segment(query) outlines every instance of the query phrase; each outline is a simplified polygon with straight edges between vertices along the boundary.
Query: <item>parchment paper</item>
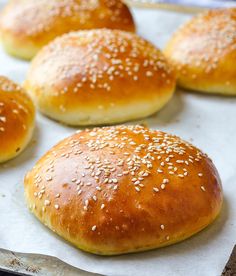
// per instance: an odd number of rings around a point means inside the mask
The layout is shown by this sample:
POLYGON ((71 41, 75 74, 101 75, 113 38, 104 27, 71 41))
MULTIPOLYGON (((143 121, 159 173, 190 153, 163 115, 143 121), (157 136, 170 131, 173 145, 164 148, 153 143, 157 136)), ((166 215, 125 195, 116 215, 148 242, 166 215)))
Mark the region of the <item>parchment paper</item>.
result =
MULTIPOLYGON (((213 276, 220 275, 234 245, 236 241, 236 229, 235 225, 236 215, 236 98, 205 95, 195 93, 185 92, 179 89, 172 100, 162 111, 148 119, 142 120, 152 128, 164 130, 179 135, 185 139, 192 142, 210 155, 218 168, 223 182, 225 199, 222 213, 215 223, 197 235, 181 243, 161 249, 143 253, 113 257, 101 257, 88 254, 78 250, 57 236, 45 227, 30 214, 25 206, 23 191, 23 178, 27 170, 31 168, 37 159, 58 141, 74 132, 75 129, 58 124, 40 115, 37 118, 37 125, 33 140, 25 152, 12 161, 0 166, 0 248, 8 249, 26 253, 40 253, 55 256, 72 265, 82 269, 107 275, 138 275, 143 276, 148 275, 170 275, 213 276)), ((138 33, 162 48, 173 31, 191 16, 151 10, 133 10, 138 26, 138 33)), ((29 63, 10 58, 0 49, 0 73, 22 83, 29 63)))

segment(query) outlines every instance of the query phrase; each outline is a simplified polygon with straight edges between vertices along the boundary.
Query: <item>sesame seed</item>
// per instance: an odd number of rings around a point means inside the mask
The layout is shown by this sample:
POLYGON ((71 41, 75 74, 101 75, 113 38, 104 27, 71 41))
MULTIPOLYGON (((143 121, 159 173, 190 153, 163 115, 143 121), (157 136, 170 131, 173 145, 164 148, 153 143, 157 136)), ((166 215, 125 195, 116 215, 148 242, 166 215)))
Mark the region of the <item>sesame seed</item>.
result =
POLYGON ((52 181, 52 176, 46 176, 46 181, 49 181, 47 182, 52 181))
POLYGON ((166 186, 164 185, 166 184, 161 184, 161 189, 164 190, 166 186))
POLYGON ((153 188, 154 192, 159 192, 159 189, 156 187, 153 188))
POLYGON ((97 227, 95 224, 94 226, 92 226, 91 230, 94 231, 98 228, 97 227))
POLYGON ((147 71, 146 74, 147 77, 152 77, 153 75, 154 74, 150 71, 147 71))
POLYGON ((45 206, 49 206, 50 205, 50 201, 49 200, 45 200, 44 203, 45 206))
POLYGON ((5 123, 6 121, 6 117, 0 116, 0 122, 1 122, 5 123))
POLYGON ((97 197, 95 195, 92 197, 94 201, 97 201, 97 197))

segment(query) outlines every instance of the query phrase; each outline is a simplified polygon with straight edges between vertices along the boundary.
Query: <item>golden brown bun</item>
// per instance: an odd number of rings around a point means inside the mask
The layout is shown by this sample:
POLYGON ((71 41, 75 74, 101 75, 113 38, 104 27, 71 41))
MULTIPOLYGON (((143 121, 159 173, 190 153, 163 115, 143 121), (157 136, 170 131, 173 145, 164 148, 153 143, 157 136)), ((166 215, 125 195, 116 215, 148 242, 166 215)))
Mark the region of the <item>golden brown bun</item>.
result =
POLYGON ((204 228, 214 220, 220 211, 222 203, 222 190, 221 183, 218 173, 211 160, 198 149, 175 136, 138 126, 119 126, 113 127, 97 128, 80 132, 62 141, 43 156, 25 178, 25 193, 28 206, 38 219, 58 234, 79 248, 92 253, 108 255, 136 252, 166 246, 186 239, 204 228))
POLYGON ((172 61, 176 68, 178 75, 178 84, 183 87, 189 89, 209 93, 218 93, 228 95, 236 95, 236 68, 235 64, 236 56, 236 8, 229 9, 223 9, 208 11, 195 17, 179 29, 170 40, 165 50, 166 56, 172 61))
POLYGON ((35 102, 41 112, 54 119, 70 125, 92 125, 117 123, 148 116, 162 108, 171 98, 175 88, 175 77, 171 68, 160 51, 148 42, 134 34, 116 30, 100 29, 102 30, 84 31, 71 33, 58 38, 40 51, 32 63, 24 86, 35 102))
POLYGON ((0 163, 8 160, 13 158, 19 154, 26 147, 32 136, 33 131, 35 122, 35 110, 32 102, 26 94, 21 87, 4 77, 0 76, 0 163))
POLYGON ((112 1, 110 0, 50 0, 11 0, 3 10, 0 16, 0 30, 2 43, 7 52, 17 57, 25 59, 30 59, 45 45, 58 36, 72 31, 90 29, 102 28, 119 29, 134 32, 135 28, 134 22, 131 14, 127 6, 119 0, 112 1))

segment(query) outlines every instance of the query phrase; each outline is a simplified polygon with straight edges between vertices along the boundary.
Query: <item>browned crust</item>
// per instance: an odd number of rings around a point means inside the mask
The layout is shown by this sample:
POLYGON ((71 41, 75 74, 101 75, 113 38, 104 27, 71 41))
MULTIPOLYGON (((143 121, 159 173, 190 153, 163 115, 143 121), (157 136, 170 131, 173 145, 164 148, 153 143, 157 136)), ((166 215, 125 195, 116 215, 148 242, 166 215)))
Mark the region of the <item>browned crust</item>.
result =
POLYGON ((25 192, 28 206, 35 215, 46 225, 58 234, 79 248, 93 253, 106 255, 119 254, 140 251, 164 246, 178 242, 191 236, 204 228, 215 219, 219 212, 222 204, 222 190, 221 183, 218 173, 211 160, 198 149, 177 137, 138 126, 133 127, 119 126, 88 130, 75 134, 61 142, 44 155, 27 175, 25 179, 25 192))
POLYGON ((44 48, 34 59, 30 68, 24 87, 31 94, 40 110, 50 117, 69 124, 99 124, 121 122, 119 118, 123 111, 127 116, 121 121, 147 116, 160 109, 171 97, 175 88, 175 77, 172 69, 161 52, 150 43, 134 34, 122 31, 102 29, 90 31, 76 32, 65 35, 57 39, 44 48), (147 105, 151 107, 144 115, 142 107, 138 110, 134 108, 138 104, 143 104, 145 110, 147 105), (86 115, 94 118, 83 122, 82 117, 86 115), (131 116, 128 113, 133 109, 131 116), (100 115, 101 119, 96 121, 100 115), (80 118, 78 113, 82 113, 80 118))
POLYGON ((61 0, 11 0, 6 6, 1 13, 0 20, 0 30, 3 44, 8 52, 23 58, 32 58, 41 47, 47 44, 56 37, 71 31, 91 29, 102 28, 119 29, 134 32, 135 28, 134 22, 131 14, 127 6, 119 0, 114 1, 106 0, 93 1, 89 0, 71 0, 67 1, 61 0))
POLYGON ((175 66, 178 76, 178 83, 182 87, 203 92, 216 93, 232 95, 236 95, 236 71, 235 67, 236 53, 236 8, 232 8, 230 9, 222 9, 205 12, 195 17, 181 27, 169 41, 165 50, 165 54, 172 62, 175 66))
POLYGON ((29 97, 26 94, 21 87, 4 77, 0 76, 0 162, 6 161, 14 157, 20 153, 25 147, 28 143, 31 137, 33 129, 34 129, 35 111, 33 104, 29 97))

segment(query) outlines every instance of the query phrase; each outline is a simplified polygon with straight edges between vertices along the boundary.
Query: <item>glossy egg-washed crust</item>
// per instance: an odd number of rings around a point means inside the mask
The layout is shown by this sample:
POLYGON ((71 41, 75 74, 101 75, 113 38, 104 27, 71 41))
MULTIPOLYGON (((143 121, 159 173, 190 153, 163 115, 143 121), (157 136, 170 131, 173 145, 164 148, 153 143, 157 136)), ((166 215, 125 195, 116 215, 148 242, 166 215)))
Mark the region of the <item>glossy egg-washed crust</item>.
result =
POLYGON ((8 160, 18 155, 27 145, 31 138, 34 127, 35 113, 35 109, 33 104, 30 98, 26 94, 20 86, 14 83, 8 79, 4 77, 0 76, 0 163, 8 160))
POLYGON ((216 93, 228 95, 236 95, 236 68, 235 64, 236 56, 236 8, 230 8, 228 9, 223 9, 207 11, 195 17, 181 27, 170 40, 167 45, 165 51, 166 56, 170 59, 175 66, 178 76, 178 84, 185 88, 202 92, 211 93, 216 93))
POLYGON ((38 219, 55 232, 79 248, 96 254, 109 255, 136 252, 166 246, 186 239, 204 228, 215 219, 221 209, 222 201, 222 191, 221 182, 217 171, 211 160, 198 149, 175 136, 138 126, 118 126, 112 127, 97 128, 80 132, 64 140, 47 152, 25 177, 25 193, 28 206, 38 219))
POLYGON ((71 31, 102 28, 119 29, 134 32, 135 28, 134 22, 131 14, 127 6, 119 0, 62 0, 11 0, 2 11, 0 15, 0 28, 1 40, 7 52, 15 56, 26 59, 31 59, 39 50, 43 46, 47 44, 56 37, 71 31))
POLYGON ((100 29, 102 30, 83 31, 70 33, 58 38, 40 51, 31 64, 24 86, 42 112, 52 118, 70 125, 83 125, 110 124, 145 117, 157 111, 171 99, 175 88, 175 76, 172 69, 161 52, 150 43, 134 34, 117 30, 100 29))

